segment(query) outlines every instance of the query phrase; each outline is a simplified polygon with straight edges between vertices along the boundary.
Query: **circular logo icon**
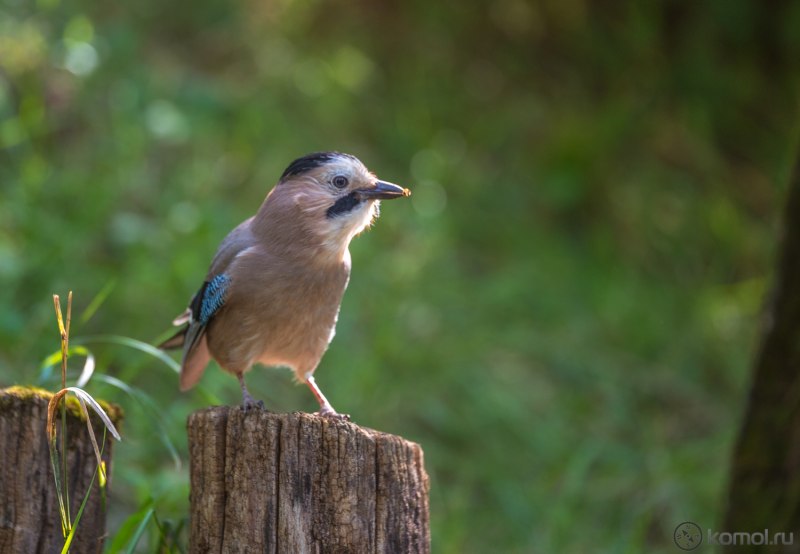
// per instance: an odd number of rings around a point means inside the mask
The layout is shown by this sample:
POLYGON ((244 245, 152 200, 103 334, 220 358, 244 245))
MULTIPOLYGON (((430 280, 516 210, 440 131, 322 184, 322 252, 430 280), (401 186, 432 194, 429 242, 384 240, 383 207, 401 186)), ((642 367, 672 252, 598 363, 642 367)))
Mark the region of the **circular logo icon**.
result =
POLYGON ((703 539, 701 530, 699 526, 692 522, 687 521, 680 524, 675 528, 674 535, 674 542, 679 548, 685 551, 690 551, 694 550, 701 545, 703 539))

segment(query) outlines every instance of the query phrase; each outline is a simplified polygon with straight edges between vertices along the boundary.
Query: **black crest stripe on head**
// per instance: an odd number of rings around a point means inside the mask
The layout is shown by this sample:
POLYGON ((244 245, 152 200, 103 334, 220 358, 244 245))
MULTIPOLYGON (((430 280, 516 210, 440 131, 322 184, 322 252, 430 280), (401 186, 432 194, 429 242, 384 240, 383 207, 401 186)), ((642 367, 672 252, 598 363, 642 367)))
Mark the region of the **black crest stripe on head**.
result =
POLYGON ((346 158, 356 160, 354 156, 347 154, 333 151, 327 152, 315 152, 294 160, 286 169, 281 176, 280 180, 282 181, 287 178, 298 175, 330 162, 338 158, 346 158))

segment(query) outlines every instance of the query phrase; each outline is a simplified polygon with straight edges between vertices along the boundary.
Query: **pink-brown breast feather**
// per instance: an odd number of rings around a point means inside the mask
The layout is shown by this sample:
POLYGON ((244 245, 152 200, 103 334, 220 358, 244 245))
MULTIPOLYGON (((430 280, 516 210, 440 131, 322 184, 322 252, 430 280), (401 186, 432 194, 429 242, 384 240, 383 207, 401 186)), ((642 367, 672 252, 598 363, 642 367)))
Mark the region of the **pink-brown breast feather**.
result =
POLYGON ((209 351, 223 368, 234 373, 247 371, 253 363, 260 362, 266 365, 285 365, 294 369, 299 380, 303 380, 306 372, 313 371, 327 348, 335 325, 340 303, 349 278, 349 265, 343 262, 336 265, 317 267, 295 260, 271 255, 257 245, 240 254, 232 264, 228 272, 232 280, 231 292, 224 306, 211 322, 207 331, 209 351))

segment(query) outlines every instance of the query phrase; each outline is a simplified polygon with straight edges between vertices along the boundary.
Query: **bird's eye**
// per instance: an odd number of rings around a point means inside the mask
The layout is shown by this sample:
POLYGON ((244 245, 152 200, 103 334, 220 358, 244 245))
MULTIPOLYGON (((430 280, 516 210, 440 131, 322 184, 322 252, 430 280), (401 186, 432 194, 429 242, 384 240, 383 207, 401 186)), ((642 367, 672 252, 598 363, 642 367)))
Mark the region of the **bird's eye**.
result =
POLYGON ((345 187, 349 184, 348 180, 345 176, 339 175, 335 177, 334 178, 332 182, 334 186, 340 189, 346 188, 345 187))

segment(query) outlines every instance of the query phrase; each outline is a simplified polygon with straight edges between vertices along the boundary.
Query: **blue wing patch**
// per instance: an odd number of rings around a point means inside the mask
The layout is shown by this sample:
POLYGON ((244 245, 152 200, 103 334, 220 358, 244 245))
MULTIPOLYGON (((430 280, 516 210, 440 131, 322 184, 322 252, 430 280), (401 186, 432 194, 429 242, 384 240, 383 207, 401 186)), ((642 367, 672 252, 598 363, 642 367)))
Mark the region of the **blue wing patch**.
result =
POLYGON ((203 326, 207 325, 212 316, 224 305, 225 299, 231 280, 229 276, 225 274, 219 274, 206 283, 201 293, 201 300, 199 308, 199 314, 195 314, 198 322, 203 326))
POLYGON ((187 327, 165 344, 172 346, 179 345, 178 339, 182 337, 183 351, 182 367, 186 361, 205 331, 206 327, 212 318, 224 304, 232 279, 226 274, 220 274, 205 282, 192 299, 189 307, 190 313, 187 327))

